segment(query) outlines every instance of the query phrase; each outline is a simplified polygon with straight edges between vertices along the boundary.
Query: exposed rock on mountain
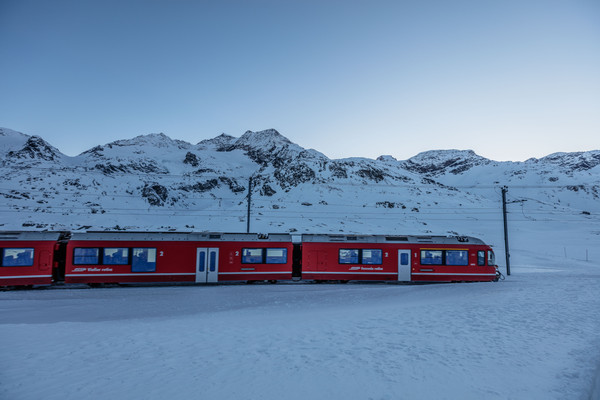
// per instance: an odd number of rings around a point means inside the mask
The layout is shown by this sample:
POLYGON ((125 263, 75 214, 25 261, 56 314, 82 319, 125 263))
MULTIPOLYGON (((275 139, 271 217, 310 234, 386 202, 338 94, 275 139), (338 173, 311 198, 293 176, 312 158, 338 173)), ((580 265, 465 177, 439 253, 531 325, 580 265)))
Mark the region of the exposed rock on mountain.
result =
POLYGON ((59 157, 60 152, 55 148, 51 146, 41 138, 37 136, 33 136, 28 138, 25 144, 18 150, 7 152, 7 158, 20 159, 39 160, 52 161, 56 161, 59 157))
POLYGON ((115 163, 110 163, 106 164, 100 163, 94 165, 93 168, 101 171, 105 174, 121 173, 126 174, 136 173, 155 174, 168 174, 169 172, 167 169, 160 166, 153 160, 149 159, 141 159, 135 162, 127 162, 121 159, 117 159, 115 163))
POLYGON ((223 133, 215 138, 209 139, 204 140, 198 143, 198 146, 203 147, 207 147, 213 148, 217 151, 227 151, 227 149, 232 148, 233 143, 238 139, 234 137, 223 133))
POLYGON ((187 152, 185 158, 183 162, 186 164, 190 164, 191 166, 196 167, 199 165, 199 161, 198 157, 194 154, 190 152, 187 152))
POLYGON ((562 153, 555 153, 539 159, 539 162, 544 163, 548 163, 560 166, 566 170, 575 171, 588 171, 600 165, 600 151, 590 151, 588 152, 562 153))
POLYGON ((168 189, 165 187, 155 182, 153 183, 146 183, 142 190, 142 197, 146 198, 149 204, 155 206, 162 206, 168 197, 168 189))
POLYGON ((411 158, 404 163, 403 167, 410 171, 429 176, 436 176, 449 173, 454 174, 461 174, 476 166, 486 165, 492 162, 484 157, 479 156, 471 150, 437 150, 435 151, 429 151, 421 153, 411 158))
POLYGON ((276 168, 280 168, 296 160, 311 161, 322 158, 327 159, 324 155, 313 150, 306 150, 290 141, 273 128, 265 131, 256 132, 248 131, 231 145, 222 151, 230 151, 238 149, 244 151, 246 155, 256 163, 264 167, 271 165, 276 168))

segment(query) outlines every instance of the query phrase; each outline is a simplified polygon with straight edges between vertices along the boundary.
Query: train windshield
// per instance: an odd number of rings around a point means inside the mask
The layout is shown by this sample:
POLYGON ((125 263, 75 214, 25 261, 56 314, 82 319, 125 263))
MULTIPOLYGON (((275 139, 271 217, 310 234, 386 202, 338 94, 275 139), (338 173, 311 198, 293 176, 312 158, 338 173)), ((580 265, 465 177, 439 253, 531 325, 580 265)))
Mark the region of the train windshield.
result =
POLYGON ((494 252, 490 250, 488 252, 488 265, 494 265, 496 264, 494 252))

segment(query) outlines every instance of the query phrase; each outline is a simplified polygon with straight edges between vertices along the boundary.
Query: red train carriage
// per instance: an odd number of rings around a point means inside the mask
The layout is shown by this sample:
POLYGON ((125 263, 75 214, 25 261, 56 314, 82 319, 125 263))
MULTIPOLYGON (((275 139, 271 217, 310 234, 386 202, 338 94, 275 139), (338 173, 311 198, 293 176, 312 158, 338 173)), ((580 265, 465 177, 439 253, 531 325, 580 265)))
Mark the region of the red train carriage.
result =
POLYGON ((53 278, 53 255, 57 245, 61 233, 49 232, 0 232, 0 286, 17 286, 48 285, 52 284, 53 278))
POLYGON ((207 283, 228 281, 285 280, 292 279, 293 247, 291 236, 287 234, 260 235, 251 234, 205 233, 153 233, 131 232, 90 232, 86 233, 74 233, 67 247, 67 256, 65 270, 65 283, 132 283, 155 282, 188 282, 207 283))
POLYGON ((348 235, 312 235, 304 234, 302 238, 302 278, 316 280, 372 280, 408 282, 491 281, 496 279, 496 268, 493 250, 479 239, 471 237, 420 236, 348 235))

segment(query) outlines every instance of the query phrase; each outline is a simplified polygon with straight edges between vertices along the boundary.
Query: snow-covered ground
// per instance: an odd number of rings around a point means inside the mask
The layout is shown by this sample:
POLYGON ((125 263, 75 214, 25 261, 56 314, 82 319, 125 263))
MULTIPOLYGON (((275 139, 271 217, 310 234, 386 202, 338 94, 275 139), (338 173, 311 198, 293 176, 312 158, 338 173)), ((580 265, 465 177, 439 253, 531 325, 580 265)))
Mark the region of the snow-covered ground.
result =
POLYGON ((498 283, 415 285, 381 284, 307 284, 125 287, 92 289, 81 288, 0 292, 0 398, 14 400, 47 399, 471 399, 600 399, 600 264, 521 251, 516 254, 511 276, 498 283))
POLYGON ((306 284, 130 287, 91 289, 82 287, 0 292, 0 400, 57 399, 445 399, 600 399, 600 229, 599 152, 560 153, 519 163, 489 161, 469 151, 433 151, 400 162, 392 158, 331 160, 316 151, 302 149, 274 131, 248 132, 239 139, 223 136, 194 145, 171 139, 162 134, 148 135, 96 147, 76 157, 67 157, 40 139, 0 128, 1 199, 1 230, 43 229, 54 230, 120 229, 240 232, 246 229, 247 186, 253 176, 251 230, 257 232, 466 235, 479 237, 492 246, 505 273, 500 186, 508 186, 508 212, 512 275, 499 283, 417 285, 371 284, 326 285, 306 284))

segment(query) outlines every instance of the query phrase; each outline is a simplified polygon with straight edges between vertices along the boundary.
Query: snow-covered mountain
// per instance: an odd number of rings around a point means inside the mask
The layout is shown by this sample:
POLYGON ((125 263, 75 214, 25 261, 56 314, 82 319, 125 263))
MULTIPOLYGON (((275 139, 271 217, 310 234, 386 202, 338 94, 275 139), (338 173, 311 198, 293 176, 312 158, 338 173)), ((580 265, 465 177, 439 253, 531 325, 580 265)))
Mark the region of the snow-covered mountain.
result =
POLYGON ((596 235, 600 232, 598 217, 600 210, 600 151, 577 153, 559 153, 523 162, 498 162, 481 157, 470 150, 427 151, 406 160, 397 160, 390 156, 382 156, 377 159, 355 158, 332 160, 316 150, 302 148, 273 129, 257 132, 248 131, 238 138, 223 134, 215 138, 194 144, 172 139, 162 133, 145 135, 97 146, 75 157, 68 157, 39 137, 27 135, 7 129, 0 129, 0 194, 2 198, 0 230, 29 229, 67 230, 96 229, 246 231, 248 184, 252 177, 251 231, 328 232, 470 234, 493 237, 492 241, 501 242, 498 228, 502 218, 500 187, 508 186, 510 218, 515 222, 558 222, 562 227, 584 224, 596 235))

